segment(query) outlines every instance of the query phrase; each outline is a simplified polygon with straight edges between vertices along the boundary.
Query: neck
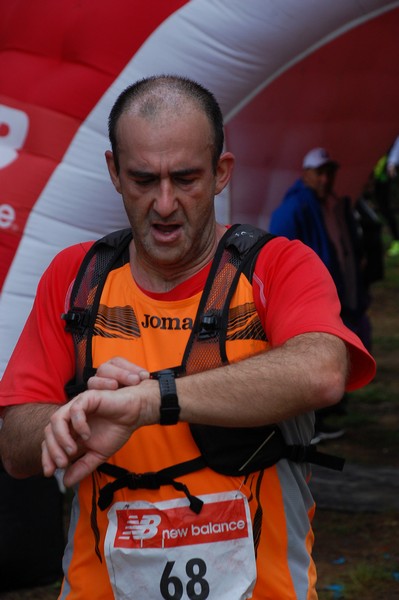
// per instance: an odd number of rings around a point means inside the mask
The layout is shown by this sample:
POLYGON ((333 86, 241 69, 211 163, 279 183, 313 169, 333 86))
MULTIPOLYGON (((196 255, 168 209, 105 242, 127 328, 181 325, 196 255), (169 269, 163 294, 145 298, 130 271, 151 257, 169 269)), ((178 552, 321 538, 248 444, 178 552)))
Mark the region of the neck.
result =
POLYGON ((159 265, 150 263, 141 256, 133 240, 130 246, 130 263, 132 275, 138 285, 149 292, 160 293, 168 292, 200 271, 212 260, 215 254, 217 246, 226 229, 223 225, 216 224, 213 239, 209 241, 206 251, 195 262, 179 267, 179 265, 159 265))

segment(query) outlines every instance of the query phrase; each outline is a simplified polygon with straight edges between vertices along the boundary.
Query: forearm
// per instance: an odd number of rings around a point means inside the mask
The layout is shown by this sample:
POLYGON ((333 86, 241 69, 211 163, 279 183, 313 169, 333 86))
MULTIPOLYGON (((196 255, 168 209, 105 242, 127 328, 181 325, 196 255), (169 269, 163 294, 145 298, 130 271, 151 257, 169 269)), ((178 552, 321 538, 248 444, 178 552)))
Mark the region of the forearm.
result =
POLYGON ((181 420, 193 423, 227 426, 256 426, 279 422, 299 414, 331 405, 339 401, 343 394, 348 371, 346 346, 339 338, 318 333, 299 336, 290 340, 283 346, 274 350, 228 366, 176 380, 181 407, 181 420))
MULTIPOLYGON (((177 393, 181 409, 180 420, 185 422, 230 427, 248 427, 265 425, 282 421, 299 414, 338 402, 343 395, 347 374, 347 354, 345 344, 333 335, 311 333, 292 338, 281 347, 233 364, 205 372, 176 379, 177 393)), ((109 362, 100 367, 101 375, 92 380, 90 390, 81 394, 58 410, 46 428, 42 459, 45 475, 52 475, 57 467, 66 469, 64 480, 66 485, 72 485, 86 476, 123 446, 137 428, 160 423, 160 388, 156 379, 145 379, 134 386, 128 383, 134 365, 119 360, 109 362), (116 389, 106 389, 113 380, 121 386, 116 389)))
POLYGON ((3 424, 0 434, 0 455, 4 467, 11 476, 18 478, 22 478, 42 473, 41 458, 41 447, 44 437, 44 429, 49 421, 51 416, 60 406, 52 404, 26 404, 7 407, 3 415, 3 424))

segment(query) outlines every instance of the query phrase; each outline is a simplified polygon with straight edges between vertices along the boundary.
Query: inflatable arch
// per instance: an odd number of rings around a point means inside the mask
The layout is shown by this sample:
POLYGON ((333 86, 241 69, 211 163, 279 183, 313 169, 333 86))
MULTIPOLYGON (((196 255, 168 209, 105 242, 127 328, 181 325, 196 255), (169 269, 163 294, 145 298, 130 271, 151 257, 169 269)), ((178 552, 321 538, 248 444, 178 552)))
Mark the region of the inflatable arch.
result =
POLYGON ((41 0, 38 4, 25 0, 0 0, 0 315, 0 377, 4 369, 32 304, 38 279, 54 255, 65 246, 127 225, 121 201, 109 182, 103 155, 107 145, 106 122, 111 105, 122 89, 138 78, 159 73, 176 73, 195 78, 214 92, 221 104, 226 124, 226 146, 237 156, 237 167, 229 190, 216 200, 219 220, 249 222, 267 227, 268 216, 298 172, 304 152, 315 145, 326 145, 342 166, 338 183, 343 192, 356 196, 375 162, 399 132, 398 45, 399 3, 382 0, 247 0, 145 0, 119 0, 111 9, 108 0, 97 0, 95 6, 88 0, 41 0))

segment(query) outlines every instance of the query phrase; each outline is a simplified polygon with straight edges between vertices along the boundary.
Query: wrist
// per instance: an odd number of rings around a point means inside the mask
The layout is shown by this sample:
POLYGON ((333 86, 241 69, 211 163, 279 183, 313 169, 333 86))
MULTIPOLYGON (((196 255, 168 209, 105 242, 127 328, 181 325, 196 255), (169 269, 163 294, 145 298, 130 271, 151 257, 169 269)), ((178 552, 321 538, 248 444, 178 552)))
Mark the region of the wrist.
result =
POLYGON ((180 409, 177 393, 174 373, 172 369, 164 369, 151 374, 151 378, 156 379, 159 385, 159 394, 160 398, 159 407, 159 421, 161 425, 174 425, 179 421, 180 409))

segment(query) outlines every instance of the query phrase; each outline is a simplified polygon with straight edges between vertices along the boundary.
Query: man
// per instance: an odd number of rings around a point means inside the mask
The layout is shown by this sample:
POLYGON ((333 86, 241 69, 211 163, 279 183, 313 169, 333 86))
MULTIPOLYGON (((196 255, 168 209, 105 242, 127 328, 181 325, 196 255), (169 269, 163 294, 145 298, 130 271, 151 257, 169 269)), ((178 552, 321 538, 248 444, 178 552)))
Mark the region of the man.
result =
POLYGON ((65 577, 60 598, 216 598, 226 600, 237 598, 315 598, 315 570, 311 555, 314 503, 307 486, 308 466, 283 459, 273 465, 244 476, 224 475, 208 467, 175 478, 171 484, 153 485, 153 489, 134 488, 144 479, 124 472, 145 473, 150 486, 153 474, 193 459, 200 453, 189 430, 193 424, 209 426, 215 437, 236 426, 238 436, 257 431, 259 426, 279 423, 287 442, 308 445, 313 431, 312 410, 338 402, 345 388, 365 385, 374 375, 374 362, 357 337, 342 325, 334 287, 318 256, 301 244, 276 237, 263 247, 257 259, 251 283, 243 274, 230 304, 226 348, 229 364, 180 377, 175 380, 163 371, 180 365, 216 247, 227 229, 215 221, 214 198, 230 181, 234 159, 231 153, 223 151, 223 126, 220 110, 212 94, 194 82, 170 75, 141 80, 123 92, 111 111, 109 123, 112 151, 105 152, 110 176, 123 201, 134 234, 126 258, 109 273, 102 292, 92 344, 96 375, 89 380, 88 389, 67 403, 63 385, 73 377, 75 367, 72 341, 59 316, 68 304, 68 291, 89 243, 68 249, 55 258, 39 285, 35 305, 3 379, 0 391, 0 403, 6 407, 0 445, 4 465, 13 476, 22 477, 41 470, 49 477, 57 468, 65 470, 64 483, 76 486, 64 566, 65 577), (121 471, 120 486, 116 490, 111 476, 96 468, 103 464, 121 471), (111 484, 113 492, 108 498, 109 510, 98 510, 97 499, 111 484), (204 504, 192 511, 195 498, 204 504), (159 380, 148 374, 158 372, 159 380))
POLYGON ((331 158, 325 148, 314 148, 305 155, 303 162, 302 176, 287 191, 281 204, 272 212, 269 229, 273 234, 286 236, 290 239, 298 239, 312 248, 319 256, 329 271, 335 283, 342 308, 341 316, 345 324, 359 335, 366 347, 370 349, 369 326, 366 311, 369 304, 369 298, 365 284, 362 243, 349 197, 340 198, 335 194, 334 185, 339 164, 331 158))
MULTIPOLYGON (((370 300, 365 279, 364 261, 361 237, 358 232, 359 227, 349 198, 338 198, 334 191, 334 184, 339 164, 331 158, 326 149, 317 147, 309 151, 303 159, 302 175, 287 191, 282 202, 272 213, 270 223, 270 231, 277 235, 282 235, 292 240, 297 239, 311 247, 319 256, 329 271, 335 283, 341 304, 341 317, 346 325, 358 335, 370 351, 371 345, 371 328, 367 312, 370 300)), ((340 437, 344 432, 327 424, 322 416, 329 411, 316 414, 316 440, 340 437)))

